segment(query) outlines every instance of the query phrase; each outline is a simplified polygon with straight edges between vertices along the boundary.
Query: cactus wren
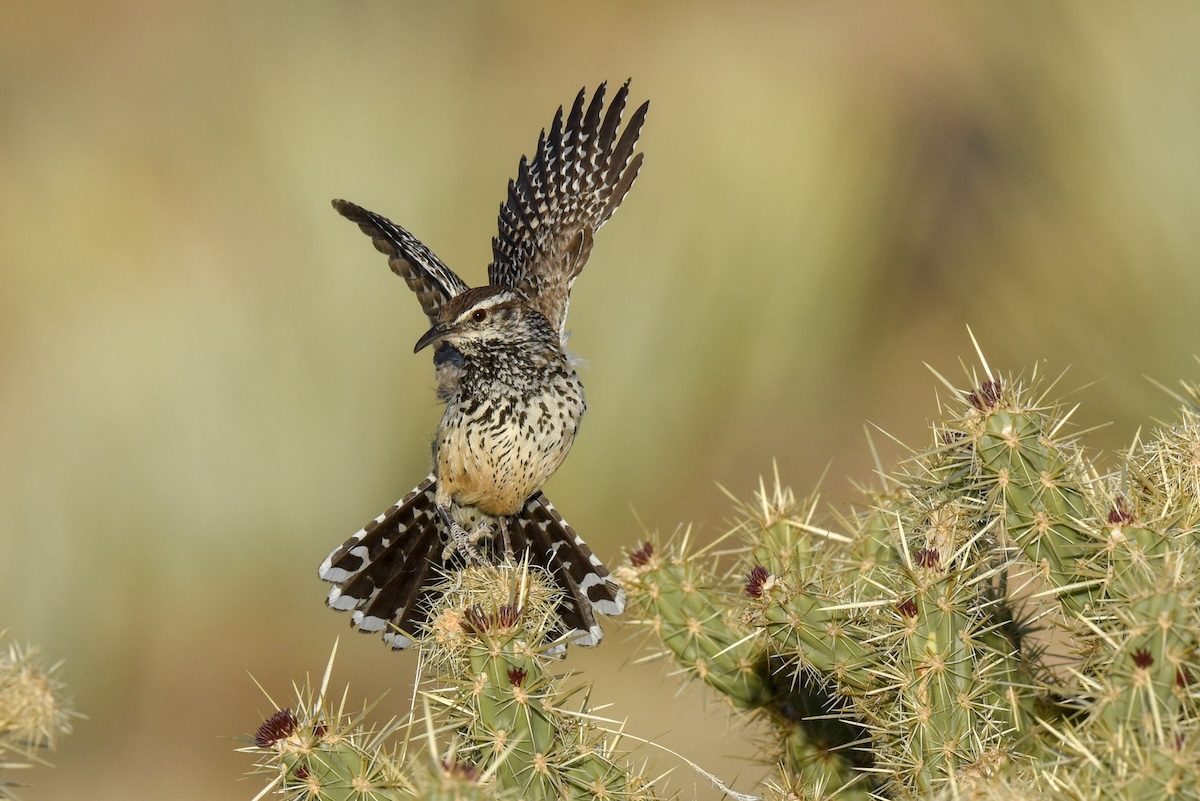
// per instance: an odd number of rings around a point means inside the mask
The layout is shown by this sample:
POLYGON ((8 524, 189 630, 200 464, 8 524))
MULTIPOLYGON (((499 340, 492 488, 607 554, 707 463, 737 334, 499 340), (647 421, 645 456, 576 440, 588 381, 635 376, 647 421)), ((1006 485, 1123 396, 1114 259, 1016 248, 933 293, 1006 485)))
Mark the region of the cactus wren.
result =
POLYGON ((416 343, 415 352, 433 346, 438 398, 447 404, 434 438, 432 473, 411 492, 336 548, 320 566, 319 577, 334 584, 326 602, 334 609, 352 611, 351 625, 363 632, 380 632, 392 648, 405 648, 429 617, 438 573, 456 564, 525 559, 548 572, 562 591, 560 633, 579 644, 594 645, 603 637, 593 611, 616 616, 624 610, 624 592, 540 490, 571 449, 585 406, 583 389, 565 347, 565 324, 571 288, 591 252, 594 233, 613 215, 637 177, 643 154, 633 154, 649 103, 643 103, 620 133, 629 84, 624 83, 605 112, 603 83, 585 107, 586 92, 581 89, 565 120, 560 106, 548 133, 543 129, 532 161, 522 158, 502 206, 486 287, 471 288, 414 236, 385 218, 344 200, 333 200, 334 208, 366 233, 416 295, 432 326, 416 343))

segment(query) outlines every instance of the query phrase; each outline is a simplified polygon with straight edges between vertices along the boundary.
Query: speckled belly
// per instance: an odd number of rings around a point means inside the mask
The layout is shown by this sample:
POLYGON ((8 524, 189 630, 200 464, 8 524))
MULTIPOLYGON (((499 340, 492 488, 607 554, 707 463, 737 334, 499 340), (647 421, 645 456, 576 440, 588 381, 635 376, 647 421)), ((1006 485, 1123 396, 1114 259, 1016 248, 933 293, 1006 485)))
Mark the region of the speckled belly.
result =
POLYGON ((525 400, 515 396, 501 397, 490 403, 475 403, 468 397, 448 404, 435 447, 435 467, 440 485, 458 505, 473 506, 486 514, 499 516, 516 514, 528 499, 559 467, 572 446, 584 408, 582 392, 576 381, 564 390, 525 400))

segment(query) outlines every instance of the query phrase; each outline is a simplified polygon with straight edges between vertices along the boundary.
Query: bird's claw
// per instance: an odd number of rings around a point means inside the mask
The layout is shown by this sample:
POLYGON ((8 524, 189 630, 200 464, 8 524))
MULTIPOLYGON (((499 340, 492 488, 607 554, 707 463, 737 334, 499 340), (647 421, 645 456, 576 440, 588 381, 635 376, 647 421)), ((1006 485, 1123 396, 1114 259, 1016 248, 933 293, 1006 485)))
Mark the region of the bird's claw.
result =
POLYGON ((439 512, 449 531, 449 539, 442 553, 442 561, 447 562, 459 551, 470 565, 481 565, 487 562, 476 546, 479 541, 488 533, 484 525, 477 525, 473 531, 469 532, 465 529, 445 510, 439 508, 439 512))

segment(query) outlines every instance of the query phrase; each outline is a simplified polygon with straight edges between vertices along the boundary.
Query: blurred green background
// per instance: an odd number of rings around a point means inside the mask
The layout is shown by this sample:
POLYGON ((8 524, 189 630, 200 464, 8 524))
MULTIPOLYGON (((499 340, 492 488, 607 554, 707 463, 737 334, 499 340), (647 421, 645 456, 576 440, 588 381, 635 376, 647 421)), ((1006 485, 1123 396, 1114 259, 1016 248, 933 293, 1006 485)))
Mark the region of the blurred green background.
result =
MULTIPOLYGON (((337 675, 365 699, 391 688, 380 713, 405 711, 414 655, 392 654, 324 609, 315 567, 329 549, 422 477, 437 409, 428 358, 410 355, 423 323, 416 304, 363 235, 329 209, 330 197, 346 197, 397 219, 473 282, 481 281, 504 184, 553 112, 582 86, 632 77, 634 99, 651 98, 642 178, 598 242, 576 292, 570 324, 591 407, 574 452, 547 492, 600 554, 613 560, 644 531, 694 521, 699 539, 714 538, 730 511, 715 482, 745 495, 773 460, 802 495, 820 479, 831 503, 855 497, 848 476, 869 480, 868 419, 908 442, 924 443, 924 422, 936 412, 935 383, 922 361, 958 379, 973 327, 994 367, 1064 369, 1084 426, 1115 421, 1090 439, 1109 451, 1128 442, 1138 424, 1170 413, 1171 401, 1142 377, 1195 378, 1200 287, 1200 8, 1195 4, 728 4, 660 3, 548 4, 22 2, 5 4, 0 58, 0 627, 58 657, 86 719, 55 757, 56 769, 30 772, 28 798, 216 799, 253 796, 233 736, 253 731, 268 707, 247 673, 282 698, 291 679, 321 668, 336 636, 343 635, 337 675)), ((612 715, 748 790, 762 769, 744 761, 757 748, 698 687, 678 696, 662 665, 632 665, 638 632, 611 622, 603 649, 572 652, 567 666, 589 671, 612 715)), ((680 768, 673 787, 718 797, 680 768)))

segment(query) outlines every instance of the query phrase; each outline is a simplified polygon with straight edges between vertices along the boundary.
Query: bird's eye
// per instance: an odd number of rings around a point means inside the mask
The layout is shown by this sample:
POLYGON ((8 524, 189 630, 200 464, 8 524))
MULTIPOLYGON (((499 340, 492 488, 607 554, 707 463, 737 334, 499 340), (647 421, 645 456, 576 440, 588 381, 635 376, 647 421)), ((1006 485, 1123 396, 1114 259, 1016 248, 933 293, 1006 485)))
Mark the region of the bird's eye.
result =
POLYGON ((471 318, 474 322, 482 322, 487 316, 486 310, 482 309, 477 309, 472 313, 471 318))

